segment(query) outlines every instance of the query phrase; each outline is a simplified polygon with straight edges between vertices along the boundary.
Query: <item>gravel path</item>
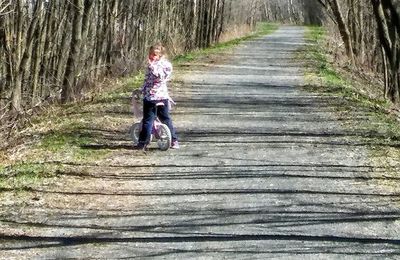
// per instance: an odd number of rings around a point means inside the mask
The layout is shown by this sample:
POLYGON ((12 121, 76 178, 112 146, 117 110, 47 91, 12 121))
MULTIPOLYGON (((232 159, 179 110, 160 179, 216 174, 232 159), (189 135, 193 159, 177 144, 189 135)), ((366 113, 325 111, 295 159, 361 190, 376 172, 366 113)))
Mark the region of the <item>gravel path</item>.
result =
MULTIPOLYGON (((383 170, 370 165, 366 146, 355 136, 360 135, 345 130, 334 117, 335 107, 323 96, 308 93, 301 90, 304 80, 303 62, 293 59, 296 50, 304 45, 304 28, 284 26, 272 35, 242 43, 224 63, 198 64, 181 71, 184 85, 176 87, 174 95, 178 104, 173 116, 181 138, 181 149, 164 152, 153 149, 146 155, 139 152, 125 149, 116 150, 113 156, 100 164, 86 165, 69 165, 56 184, 26 192, 30 199, 16 209, 6 205, 2 205, 0 259, 22 258, 102 258, 237 259, 298 259, 304 257, 308 259, 367 259, 400 258, 400 229, 399 190, 385 191, 376 184, 383 178, 383 170)), ((15 194, 4 192, 4 197, 12 198, 15 194)))

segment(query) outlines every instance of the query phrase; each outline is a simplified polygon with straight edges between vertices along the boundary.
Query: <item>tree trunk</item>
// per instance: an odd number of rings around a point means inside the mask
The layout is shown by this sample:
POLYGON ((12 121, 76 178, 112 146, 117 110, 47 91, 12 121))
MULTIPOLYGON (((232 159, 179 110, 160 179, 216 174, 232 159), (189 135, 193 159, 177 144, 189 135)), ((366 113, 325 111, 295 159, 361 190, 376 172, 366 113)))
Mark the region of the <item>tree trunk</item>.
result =
POLYGON ((397 26, 398 20, 398 15, 391 4, 388 3, 388 0, 371 0, 373 5, 376 19, 378 25, 378 29, 380 41, 385 51, 386 56, 388 59, 390 68, 389 73, 388 95, 392 102, 397 103, 400 101, 399 85, 400 85, 399 79, 400 55, 400 45, 399 41, 400 33, 400 26, 397 26))
POLYGON ((77 65, 79 62, 79 58, 81 45, 82 35, 82 22, 84 6, 84 0, 74 0, 73 3, 74 17, 73 21, 72 34, 72 38, 69 50, 69 54, 66 68, 66 72, 64 78, 61 94, 61 98, 62 104, 72 100, 74 88, 76 80, 77 72, 77 65))
POLYGON ((12 108, 17 111, 22 111, 22 84, 24 77, 28 77, 30 72, 28 69, 28 65, 30 64, 32 53, 33 40, 39 18, 39 14, 42 8, 42 1, 37 1, 34 10, 32 20, 29 25, 28 29, 25 34, 21 31, 20 33, 25 35, 25 41, 23 45, 23 52, 21 53, 22 57, 21 61, 20 61, 16 71, 15 83, 13 92, 12 101, 12 108))
POLYGON ((352 64, 354 64, 354 60, 353 49, 351 39, 350 32, 347 25, 344 20, 338 0, 331 0, 328 2, 330 5, 333 13, 339 28, 339 31, 343 41, 346 49, 346 53, 350 60, 352 64))
POLYGON ((36 37, 38 41, 35 49, 32 64, 31 66, 33 67, 32 72, 32 91, 31 106, 35 106, 36 104, 40 102, 39 76, 40 70, 40 64, 42 63, 45 44, 46 39, 45 39, 47 27, 48 27, 47 23, 47 19, 44 18, 42 13, 41 15, 40 22, 39 21, 40 26, 37 31, 37 35, 36 37))

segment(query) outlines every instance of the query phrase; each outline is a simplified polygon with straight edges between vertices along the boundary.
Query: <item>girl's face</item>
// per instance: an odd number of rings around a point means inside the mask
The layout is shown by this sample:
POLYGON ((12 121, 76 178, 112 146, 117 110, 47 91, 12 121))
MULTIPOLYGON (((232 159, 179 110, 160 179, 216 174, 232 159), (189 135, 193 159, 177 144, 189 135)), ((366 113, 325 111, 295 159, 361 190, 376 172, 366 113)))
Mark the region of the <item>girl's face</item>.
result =
POLYGON ((149 59, 152 61, 156 61, 160 59, 161 55, 161 47, 156 47, 150 52, 149 57, 149 59))

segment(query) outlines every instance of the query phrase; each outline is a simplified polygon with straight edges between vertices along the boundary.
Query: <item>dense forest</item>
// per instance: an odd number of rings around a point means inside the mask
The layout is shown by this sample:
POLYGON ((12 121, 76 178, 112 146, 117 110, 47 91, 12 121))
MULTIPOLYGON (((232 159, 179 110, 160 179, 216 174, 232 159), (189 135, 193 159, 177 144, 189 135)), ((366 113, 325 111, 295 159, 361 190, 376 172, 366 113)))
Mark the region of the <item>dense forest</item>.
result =
POLYGON ((10 115, 20 114, 45 103, 78 101, 84 93, 94 87, 98 81, 108 77, 116 77, 130 74, 138 70, 143 64, 144 56, 149 45, 156 40, 162 41, 173 55, 212 45, 222 39, 229 39, 229 33, 238 28, 252 28, 260 21, 270 21, 294 24, 326 25, 330 34, 338 34, 341 41, 337 50, 343 54, 352 66, 373 72, 383 79, 386 97, 395 103, 399 103, 400 61, 400 1, 392 0, 217 0, 71 0, 0 0, 0 120, 5 120, 10 115))

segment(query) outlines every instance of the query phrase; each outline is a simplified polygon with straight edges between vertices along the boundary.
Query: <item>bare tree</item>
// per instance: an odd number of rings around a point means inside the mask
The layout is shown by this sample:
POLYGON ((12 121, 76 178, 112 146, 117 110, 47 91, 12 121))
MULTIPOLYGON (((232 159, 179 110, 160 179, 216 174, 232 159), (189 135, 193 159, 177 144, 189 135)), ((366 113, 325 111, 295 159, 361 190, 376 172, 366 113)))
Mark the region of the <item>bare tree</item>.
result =
POLYGON ((389 98, 393 103, 400 103, 399 87, 400 63, 400 22, 399 24, 400 2, 393 0, 371 0, 367 2, 352 0, 317 0, 334 21, 333 28, 337 30, 340 34, 345 47, 347 56, 353 65, 363 70, 367 70, 382 76, 384 84, 384 95, 389 98))
POLYGON ((327 10, 332 12, 333 16, 338 27, 341 37, 345 45, 347 55, 349 58, 352 64, 354 64, 354 60, 353 49, 350 33, 348 25, 345 21, 344 16, 342 12, 341 6, 338 0, 318 0, 327 10))
MULTIPOLYGON (((388 61, 389 66, 388 87, 387 91, 390 98, 393 102, 398 103, 400 100, 399 92, 400 80, 400 74, 399 70, 400 66, 400 23, 399 14, 395 6, 391 0, 371 0, 373 6, 376 19, 378 27, 379 37, 381 43, 383 47, 385 56, 388 61)), ((387 62, 383 65, 387 66, 387 62)))
MULTIPOLYGON (((131 73, 140 67, 150 43, 159 40, 163 41, 174 54, 193 49, 206 47, 217 42, 225 27, 230 25, 224 17, 227 13, 226 2, 234 0, 157 0, 151 1, 107 0, 74 0, 70 1, 56 0, 48 1, 0 0, 0 105, 10 104, 10 108, 19 112, 30 108, 49 98, 65 102, 79 98, 88 82, 93 82, 102 77, 124 75, 131 73)), ((247 17, 246 13, 253 15, 250 10, 240 10, 241 16, 247 17)), ((237 22, 247 22, 243 19, 237 22)))
POLYGON ((12 11, 8 10, 11 5, 11 1, 9 0, 1 0, 0 3, 0 16, 5 15, 11 12, 12 11))

